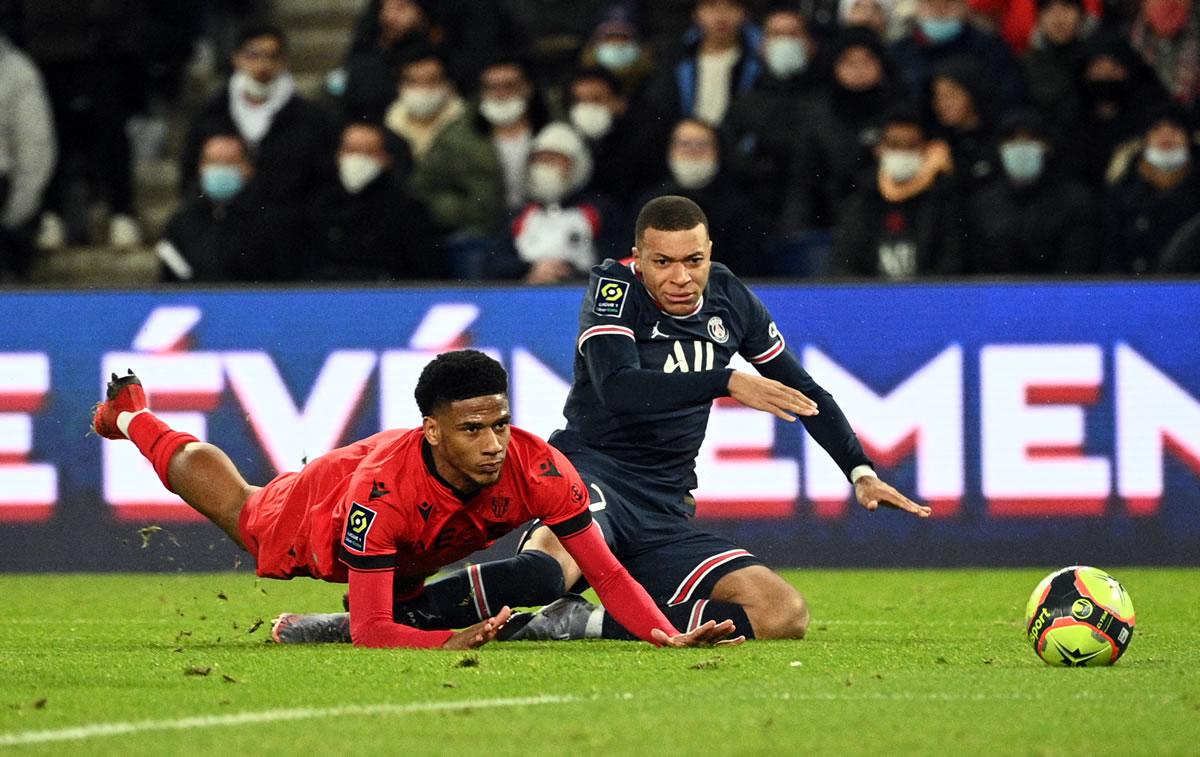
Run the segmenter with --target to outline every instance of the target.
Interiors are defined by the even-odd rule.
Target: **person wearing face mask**
[[[445,271],[433,238],[427,211],[403,186],[403,177],[396,169],[396,155],[405,149],[402,141],[377,123],[355,122],[344,127],[337,156],[338,182],[320,194],[306,215],[312,225],[305,278],[312,281],[387,281],[435,279],[444,277]]]
[[[615,199],[625,198],[629,203],[661,176],[663,147],[654,130],[650,130],[630,116],[628,99],[622,93],[620,82],[614,74],[603,68],[590,68],[576,73],[568,83],[567,96],[569,121],[586,142],[593,157],[594,173],[591,185],[595,190]],[[631,205],[625,209],[632,212]]]
[[[1185,107],[1192,108],[1200,101],[1200,17],[1193,0],[1142,0],[1139,13],[1130,30],[1130,43],[1153,69],[1173,100]]]
[[[994,274],[1077,275],[1097,272],[1099,266],[1099,242],[1095,220],[1096,204],[1093,192],[1078,182],[1064,175],[1056,166],[1053,147],[1044,120],[1036,110],[1019,109],[1004,115],[998,134],[999,172],[969,199],[967,232],[972,274]]]
[[[781,229],[790,234],[812,229],[827,229],[836,226],[836,215],[847,199],[859,186],[874,183],[875,149],[880,138],[882,121],[886,113],[904,98],[882,44],[876,35],[867,28],[853,27],[843,31],[829,44],[832,74],[828,87],[805,100],[802,125],[798,135],[793,163],[788,170]]]
[[[520,278],[531,284],[546,284],[581,278],[600,260],[618,254],[618,231],[624,228],[623,218],[611,200],[589,189],[593,162],[585,142],[571,126],[562,122],[553,122],[544,127],[533,141],[526,171],[526,183],[529,201],[516,215],[511,225],[511,255],[498,255],[489,260],[489,274],[495,278]]]
[[[770,263],[766,256],[765,247],[769,225],[750,192],[730,176],[723,166],[720,140],[717,131],[710,125],[697,119],[683,119],[673,128],[667,151],[668,176],[639,199],[634,207],[640,207],[656,196],[673,195],[685,197],[706,209],[710,227],[723,241],[717,258],[741,276],[759,276],[771,274]]]
[[[765,217],[778,217],[783,206],[789,167],[793,160],[797,127],[805,123],[806,115],[802,99],[816,90],[823,78],[825,66],[817,61],[818,44],[809,32],[807,22],[795,3],[774,6],[764,18],[762,41],[759,50],[765,69],[750,91],[737,97],[732,104],[721,128],[724,143],[730,146],[728,163],[731,174],[741,183],[752,190]]]
[[[950,58],[960,56],[975,60],[985,75],[984,84],[999,109],[1005,110],[1018,104],[1025,94],[1021,68],[1008,45],[999,37],[974,26],[969,22],[967,0],[917,0],[915,22],[912,32],[892,45],[890,52],[912,97],[921,105],[927,102],[929,81],[936,64]]]
[[[349,50],[341,70],[345,77],[339,93],[335,78],[334,95],[339,97],[345,119],[380,121],[395,96],[397,84],[396,72],[419,52],[433,45],[435,31],[424,7],[425,3],[418,0],[371,0],[353,34]]]
[[[654,60],[649,49],[641,43],[636,12],[626,5],[616,4],[605,8],[600,14],[588,40],[580,54],[580,66],[585,69],[599,68],[611,73],[620,83],[621,95],[628,99],[636,99],[654,68]]]
[[[254,163],[263,203],[284,205],[307,201],[333,178],[329,157],[334,152],[337,137],[330,118],[322,108],[296,93],[295,81],[288,69],[286,38],[281,30],[272,26],[256,26],[242,32],[232,59],[233,71],[226,86],[211,99],[191,122],[180,158],[180,187],[185,197],[197,183],[197,168],[203,144],[213,134],[238,134],[248,147]]]
[[[494,60],[484,67],[479,76],[479,99],[474,124],[476,131],[490,141],[499,160],[503,175],[505,206],[510,213],[521,207],[527,197],[525,190],[525,169],[530,152],[533,136],[549,121],[545,105],[530,77],[525,62],[514,57],[505,57]]]
[[[1195,166],[1195,146],[1190,129],[1188,115],[1176,105],[1160,107],[1146,114],[1141,154],[1109,190],[1104,209],[1103,270],[1107,272],[1139,275],[1153,270],[1168,241],[1200,208],[1200,175]]]
[[[1030,102],[1048,116],[1053,127],[1063,134],[1073,130],[1082,108],[1081,96],[1076,83],[1076,77],[1085,51],[1086,41],[1096,30],[1098,23],[1096,17],[1084,13],[1082,0],[1038,0],[1037,25],[1031,38],[1030,47],[1022,57]]]
[[[836,273],[896,280],[928,275],[951,275],[965,271],[964,242],[961,206],[950,177],[953,167],[948,146],[942,142],[930,140],[915,110],[898,107],[884,120],[881,140],[875,151],[878,161],[876,182],[862,187],[849,199],[839,218],[833,241],[833,260]]]
[[[299,213],[289,207],[264,204],[258,173],[250,160],[247,146],[238,134],[214,134],[204,141],[195,171],[197,178],[197,192],[187,197],[169,221],[155,251],[162,265],[161,273],[164,281],[203,282],[254,282],[291,280],[297,278],[303,264],[296,250],[302,249],[298,228],[301,224]]]
[[[1072,173],[1093,188],[1099,189],[1110,183],[1109,168],[1121,146],[1137,138],[1141,130],[1143,114],[1168,102],[1167,94],[1153,72],[1120,34],[1101,31],[1087,42],[1078,71],[1078,85],[1081,96],[1081,111],[1078,119],[1070,124],[1067,131],[1075,137],[1064,144],[1064,163]]]

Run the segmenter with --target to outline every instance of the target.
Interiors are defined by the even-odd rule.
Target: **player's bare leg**
[[[140,381],[130,370],[127,376],[119,377],[114,374],[108,385],[106,399],[95,407],[92,425],[97,434],[109,439],[128,439],[134,442],[151,463],[165,486],[180,496],[184,501],[224,530],[236,544],[245,548],[238,530],[238,518],[248,497],[259,488],[248,484],[225,453],[213,445],[201,442],[191,435],[173,430],[150,413]]]
[[[765,566],[753,565],[733,571],[718,580],[711,593],[712,600],[741,605],[749,620],[756,639],[802,639],[806,633],[810,617],[808,607],[802,595],[779,575]]]

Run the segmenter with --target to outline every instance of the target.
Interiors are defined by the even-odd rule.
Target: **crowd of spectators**
[[[675,193],[695,199],[709,215],[715,257],[746,277],[848,275],[900,280],[923,276],[1200,273],[1200,174],[1196,119],[1200,101],[1200,11],[1192,0],[686,0],[366,0],[343,57],[318,98],[303,97],[290,70],[288,36],[252,0],[166,1],[0,0],[0,227],[0,278],[25,276],[36,249],[80,240],[77,187],[106,201],[111,245],[142,244],[132,192],[132,153],[172,105],[181,71],[201,38],[228,67],[222,88],[186,119],[179,161],[179,207],[155,246],[166,281],[393,281],[409,279],[506,279],[538,284],[580,279],[596,261],[630,254],[632,217],[649,197]]]

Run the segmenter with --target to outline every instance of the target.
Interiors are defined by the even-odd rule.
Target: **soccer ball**
[[[1113,665],[1128,647],[1135,626],[1135,612],[1129,595],[1117,580],[1102,570],[1086,566],[1069,566],[1046,576],[1032,593],[1026,608],[1026,633],[1037,654],[1048,664],[1056,666],[1078,667]]]

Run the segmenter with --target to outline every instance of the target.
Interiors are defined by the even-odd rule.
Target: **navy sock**
[[[543,605],[551,602],[564,593],[562,568],[557,560],[543,552],[529,549],[509,559],[473,565],[426,586],[421,594],[411,600],[395,604],[393,617],[399,623],[425,629],[463,628],[493,615],[504,606],[517,607]]]
[[[741,605],[704,599],[691,602],[660,608],[673,625],[682,632],[687,632],[709,620],[721,622],[727,619],[732,620],[735,625],[734,636],[743,635],[748,639],[755,638],[747,615]],[[613,619],[609,613],[605,611],[602,623],[601,638],[631,640],[637,639]]]

